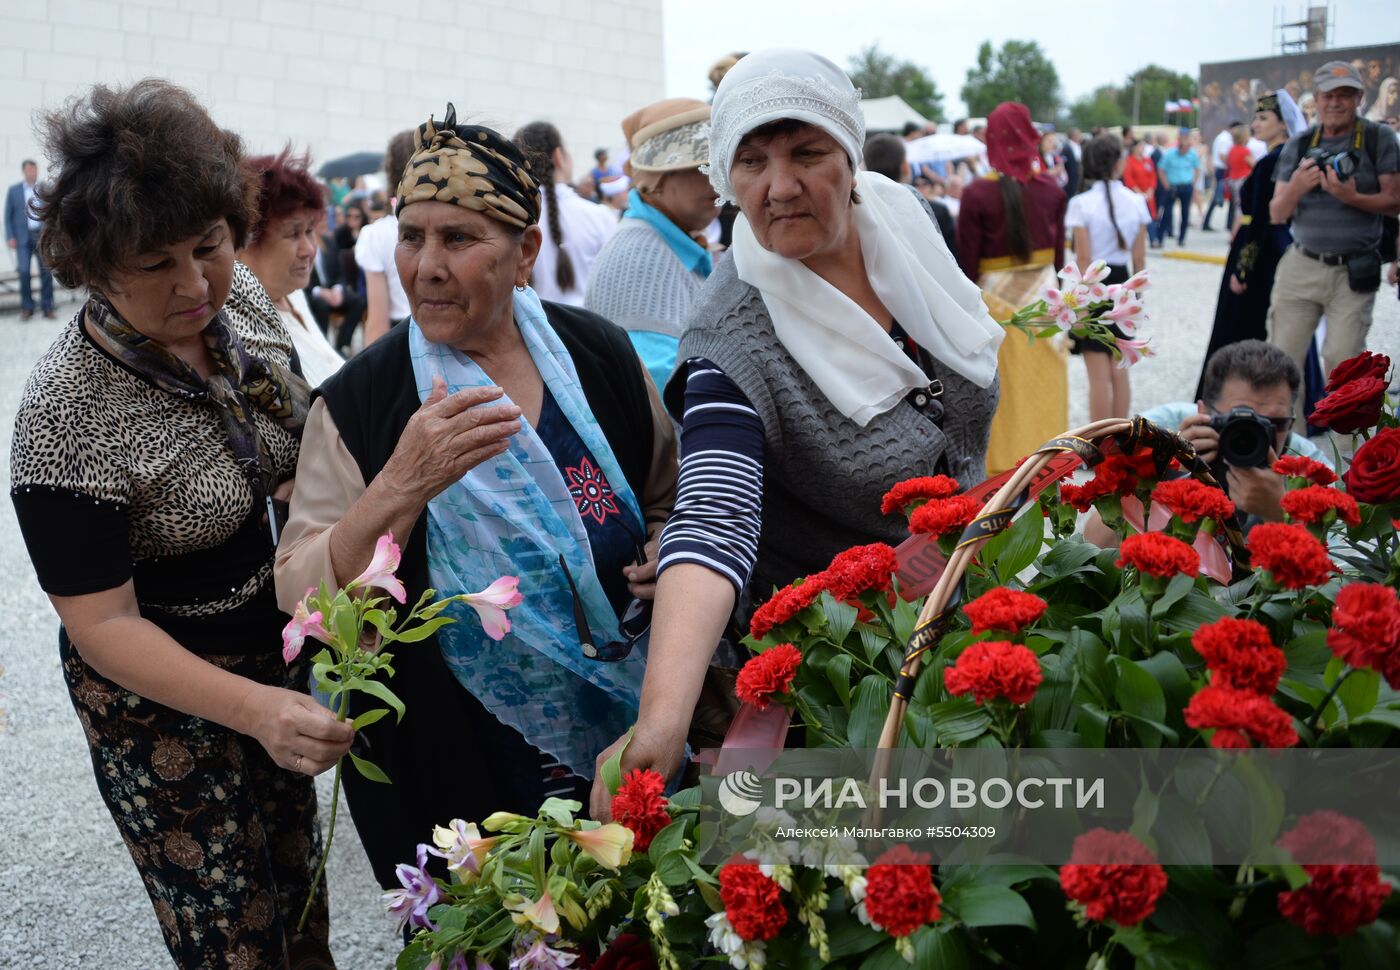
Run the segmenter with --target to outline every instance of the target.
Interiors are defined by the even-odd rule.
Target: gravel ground
[[[9,502],[0,505],[0,573],[14,577],[0,595],[12,631],[0,641],[0,899],[6,900],[0,920],[0,966],[32,969],[98,966],[154,969],[169,965],[148,899],[93,783],[83,737],[68,700],[57,661],[55,617],[34,578]],[[1194,390],[1211,324],[1221,270],[1216,264],[1166,258],[1152,252],[1153,287],[1146,296],[1154,319],[1147,330],[1159,355],[1133,368],[1134,402],[1138,409],[1181,398]],[[345,813],[328,868],[332,906],[332,946],[340,966],[352,970],[391,967],[398,942],[383,911],[352,823]],[[11,349],[0,360],[0,456],[6,468],[13,419],[26,374],[60,328],[56,322],[21,322],[13,311],[0,316],[0,344]],[[1371,348],[1400,357],[1400,307],[1391,288],[1379,294]],[[1086,421],[1087,399],[1083,366],[1071,364],[1072,425]],[[1227,247],[1224,234],[1191,233],[1186,251],[1221,256]],[[329,774],[319,783],[324,815],[329,802]],[[72,305],[64,305],[61,320],[71,315]]]

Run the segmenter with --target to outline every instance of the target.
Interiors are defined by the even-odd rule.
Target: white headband
[[[860,94],[845,73],[830,60],[805,50],[775,48],[748,54],[726,73],[716,92],[711,109],[710,162],[702,168],[722,201],[734,201],[735,196],[728,175],[742,138],[755,129],[776,120],[790,119],[811,124],[826,131],[843,147],[851,161],[853,172],[859,167],[864,137],[864,121],[860,108]]]

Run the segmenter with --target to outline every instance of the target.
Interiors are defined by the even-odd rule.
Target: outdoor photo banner
[[[1400,115],[1400,41],[1380,45],[1330,49],[1235,61],[1201,64],[1199,86],[1201,106],[1200,130],[1207,143],[1232,121],[1248,122],[1252,119],[1257,98],[1263,93],[1285,88],[1300,105],[1310,122],[1315,118],[1312,96],[1312,73],[1327,61],[1344,60],[1356,67],[1365,85],[1365,96],[1361,112],[1364,117],[1380,122]]]

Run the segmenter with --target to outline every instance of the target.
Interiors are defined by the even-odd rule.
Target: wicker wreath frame
[[[908,642],[887,717],[877,747],[884,751],[898,746],[904,718],[925,653],[937,647],[963,597],[966,571],[986,542],[1006,529],[1031,496],[1031,485],[1052,460],[1068,451],[1078,456],[1083,467],[1093,468],[1108,456],[1099,444],[1113,442],[1121,452],[1130,453],[1145,445],[1152,449],[1160,473],[1175,458],[1192,478],[1219,489],[1220,485],[1192,446],[1173,430],[1164,429],[1138,416],[1130,419],[1112,418],[1095,422],[1051,439],[1018,465],[1004,484],[987,500],[979,514],[964,530],[939,579],[927,597]],[[1232,522],[1221,531],[1232,552],[1232,563],[1237,570],[1247,558],[1241,532]]]

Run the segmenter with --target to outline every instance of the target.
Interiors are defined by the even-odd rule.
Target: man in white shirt
[[[1214,190],[1211,203],[1208,207],[1203,220],[1202,231],[1213,231],[1210,222],[1214,209],[1225,202],[1224,194],[1228,164],[1228,154],[1234,143],[1232,134],[1232,130],[1242,123],[1233,119],[1213,140],[1211,150],[1211,158],[1214,171]]]
[[[411,316],[411,307],[398,275],[395,260],[398,228],[397,217],[391,212],[361,229],[354,250],[356,263],[365,274],[367,307],[364,328],[364,345],[367,346],[387,332],[391,326]],[[409,129],[395,135],[388,144],[385,157],[385,172],[391,197],[396,195],[399,183],[413,151],[414,129]]]

